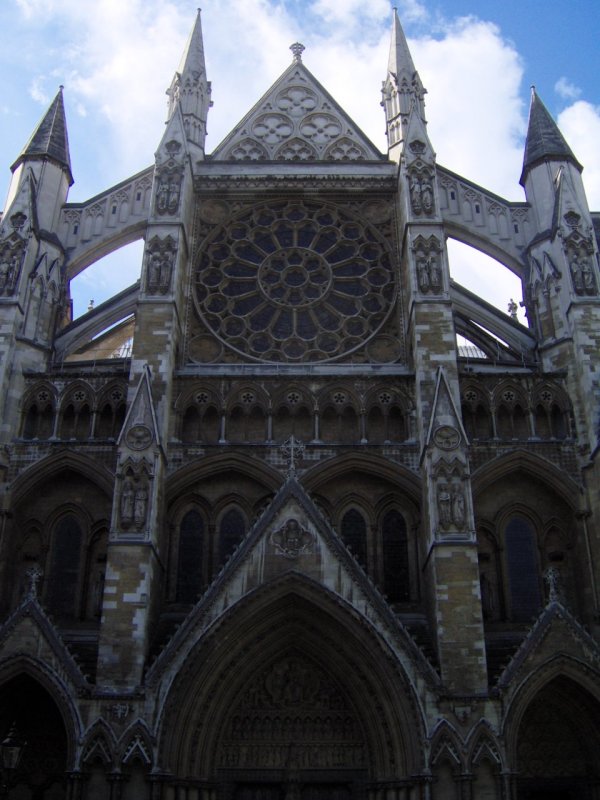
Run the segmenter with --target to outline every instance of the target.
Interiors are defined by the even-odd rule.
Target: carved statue
[[[409,191],[412,209],[415,214],[420,214],[422,210],[422,191],[420,177],[414,173],[409,176]]]
[[[134,498],[135,494],[133,484],[128,478],[124,483],[121,494],[120,507],[121,524],[124,526],[130,525],[133,520],[134,514]]]
[[[182,168],[177,166],[162,167],[158,180],[159,181],[156,194],[156,212],[160,215],[173,215],[178,211],[180,200],[182,177]],[[173,165],[174,161],[169,163]]]
[[[438,491],[438,508],[441,527],[445,529],[449,528],[452,523],[452,500],[451,495],[446,486],[442,486]]]
[[[158,293],[165,294],[170,289],[173,258],[173,254],[170,250],[162,251],[159,246],[149,253],[148,270],[148,290],[154,294]]]
[[[430,278],[428,260],[423,252],[418,254],[417,261],[417,276],[420,292],[427,293],[430,287]]]
[[[452,494],[452,519],[455,526],[459,529],[463,529],[465,522],[465,500],[462,488],[456,488]]]
[[[435,291],[440,291],[441,287],[441,274],[439,266],[435,255],[431,255],[428,260],[428,265],[431,288]]]
[[[421,197],[423,210],[428,215],[432,213],[434,209],[433,189],[430,177],[428,176],[424,176],[421,183]]]
[[[147,488],[143,482],[135,491],[134,502],[134,510],[133,515],[135,524],[138,529],[142,527],[146,520],[148,497]]]

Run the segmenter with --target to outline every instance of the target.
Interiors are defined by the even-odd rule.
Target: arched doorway
[[[35,680],[27,675],[20,675],[13,678],[0,687],[0,741],[4,741],[11,729],[17,732],[23,745],[21,761],[15,772],[5,776],[8,798],[30,798],[34,800],[59,800],[67,796],[66,775],[68,752],[68,741],[64,723],[58,707],[48,692]]]
[[[517,737],[518,800],[595,800],[600,786],[600,704],[594,697],[572,680],[562,675],[551,680],[531,701],[520,722]]]
[[[324,668],[300,651],[292,649],[276,658],[255,673],[247,687],[240,692],[224,725],[216,751],[217,779],[224,789],[223,796],[237,800],[311,800],[350,800],[357,786],[366,783],[368,757],[363,729],[355,708],[341,686]]]
[[[191,648],[183,663],[178,664],[161,723],[160,767],[190,787],[217,786],[221,800],[353,800],[367,796],[368,785],[384,781],[406,786],[423,770],[421,757],[424,726],[417,709],[416,693],[409,679],[375,631],[349,613],[336,598],[303,577],[289,576],[239,605]]]

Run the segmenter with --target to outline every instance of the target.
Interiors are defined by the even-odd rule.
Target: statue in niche
[[[132,523],[134,516],[134,501],[135,493],[132,481],[128,478],[123,485],[120,502],[120,517],[122,526],[127,527]]]
[[[428,260],[429,275],[431,287],[433,291],[438,292],[441,290],[441,274],[439,265],[435,254],[431,254]]]
[[[452,497],[445,484],[438,489],[438,494],[437,498],[440,523],[442,528],[447,529],[452,525]]]
[[[430,291],[438,293],[441,289],[441,271],[435,254],[426,255],[423,251],[419,251],[417,258],[417,278],[420,291],[426,293]]]
[[[139,529],[143,526],[146,520],[148,499],[148,492],[145,483],[143,483],[135,490],[133,506],[133,514],[135,526]]]
[[[421,292],[426,293],[429,291],[430,285],[430,278],[428,264],[428,260],[425,254],[421,250],[417,255],[417,273],[418,285]]]
[[[160,215],[172,215],[176,213],[179,207],[182,180],[183,176],[181,167],[163,168],[159,175],[159,181],[156,194],[156,212]]]
[[[454,524],[458,529],[463,529],[465,522],[465,500],[463,491],[461,487],[456,487],[452,493],[452,520]]]
[[[428,175],[424,175],[421,182],[421,198],[423,211],[428,215],[432,214],[434,209],[433,190],[432,182]]]
[[[21,260],[19,252],[5,250],[0,258],[0,295],[12,295],[15,287]]]
[[[419,177],[416,173],[412,173],[409,178],[409,191],[412,210],[416,214],[420,214],[422,210],[422,196],[421,183]]]
[[[595,279],[592,266],[588,255],[580,252],[574,252],[570,261],[570,265],[574,288],[577,295],[592,295],[596,294],[596,290]]]
[[[173,260],[173,253],[169,250],[163,251],[157,247],[151,251],[149,255],[148,270],[148,290],[153,294],[164,294],[168,292],[171,284],[171,276]]]
[[[412,210],[417,216],[424,212],[427,215],[431,215],[434,210],[434,202],[433,185],[430,175],[426,172],[421,172],[413,171],[409,177],[409,193]]]

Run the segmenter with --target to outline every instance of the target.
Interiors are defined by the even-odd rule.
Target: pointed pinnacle
[[[537,94],[534,86],[532,86],[531,101],[527,135],[526,139],[521,183],[523,183],[527,172],[538,163],[550,159],[568,161],[572,162],[581,172],[582,168],[563,136],[554,120]]]
[[[181,60],[177,71],[182,76],[186,73],[198,75],[206,73],[204,49],[201,21],[201,9],[198,8],[195,22],[183,52]]]
[[[49,158],[56,162],[68,172],[70,186],[73,183],[66,120],[63,97],[63,85],[61,85],[54,99],[24,148],[12,166],[12,171],[26,159]]]
[[[415,68],[405,35],[402,28],[396,7],[393,8],[393,18],[392,35],[389,54],[388,65],[388,72],[397,75],[404,71],[409,72],[411,76],[416,72]]]

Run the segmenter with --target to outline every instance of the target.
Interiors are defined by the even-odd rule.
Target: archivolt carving
[[[307,659],[296,656],[289,656],[274,663],[261,673],[248,688],[236,706],[224,730],[221,752],[221,767],[238,768],[258,767],[263,768],[360,768],[366,764],[362,731],[354,712],[338,688],[326,674]]]

